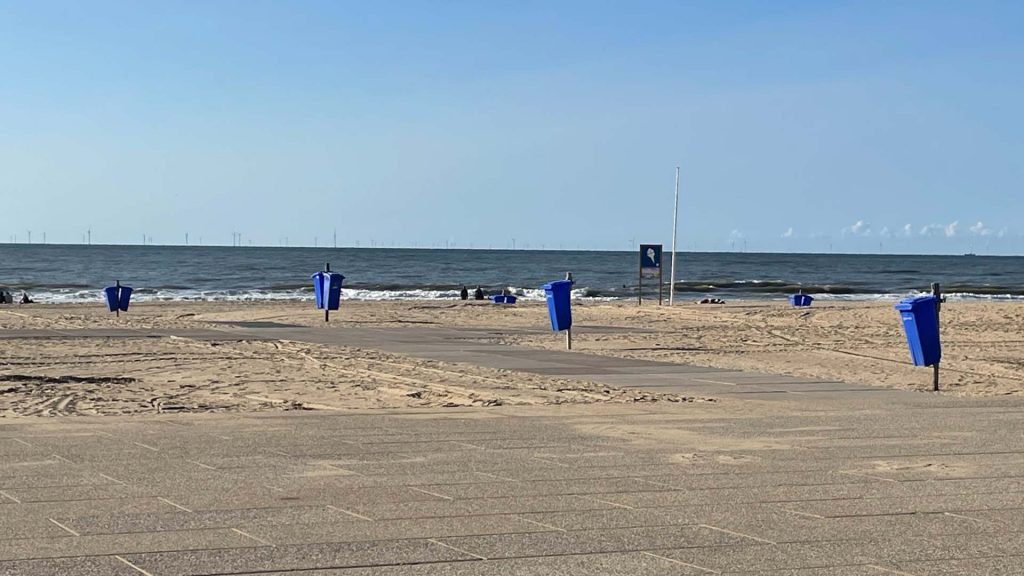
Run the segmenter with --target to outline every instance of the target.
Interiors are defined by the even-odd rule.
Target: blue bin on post
[[[117,285],[104,288],[104,296],[108,307],[108,311],[113,312],[127,311],[129,306],[131,295],[133,291],[132,287],[122,286],[118,283]]]
[[[810,306],[814,299],[813,297],[808,295],[802,294],[795,294],[789,296],[789,301],[792,306],[797,307],[805,307]]]
[[[573,281],[569,280],[556,281],[543,285],[549,312],[551,322],[552,330],[557,332],[570,329],[572,324],[570,302],[570,298]]]
[[[902,300],[893,307],[899,312],[914,366],[930,366],[938,364],[941,358],[941,351],[937,307],[937,300],[935,296],[921,296]]]
[[[344,276],[339,273],[331,272],[318,272],[312,275],[312,280],[314,289],[316,308],[323,310],[338,310],[340,307],[340,295]]]

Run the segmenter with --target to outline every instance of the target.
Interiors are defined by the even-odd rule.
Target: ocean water
[[[296,300],[313,298],[310,276],[330,261],[332,269],[345,275],[343,298],[371,300],[455,298],[462,284],[472,289],[479,285],[491,294],[508,287],[525,299],[543,299],[541,285],[572,272],[576,281],[575,298],[636,299],[638,258],[635,252],[422,249],[50,245],[0,244],[0,286],[16,293],[27,291],[34,299],[48,303],[100,301],[100,289],[118,280],[136,289],[133,300]],[[1024,257],[726,253],[684,253],[677,253],[677,299],[688,300],[711,296],[727,300],[782,299],[800,289],[820,299],[892,299],[927,291],[931,282],[940,282],[949,297],[967,299],[1024,300]],[[657,280],[644,280],[645,297],[657,298]],[[664,279],[667,299],[669,253],[665,254]]]

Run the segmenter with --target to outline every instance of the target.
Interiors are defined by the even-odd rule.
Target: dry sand
[[[0,415],[302,409],[355,409],[684,400],[547,377],[422,360],[371,351],[284,342],[233,341],[214,343],[178,338],[151,339],[4,339],[0,364]],[[931,369],[911,367],[897,314],[890,303],[817,303],[810,309],[792,309],[781,302],[714,305],[678,304],[673,307],[624,303],[578,303],[574,303],[574,349],[580,352],[809,377],[817,379],[924,390],[931,386]],[[1021,335],[1024,303],[948,302],[943,309],[943,387],[946,393],[981,395],[1024,393],[1024,339]],[[322,316],[308,303],[181,303],[137,304],[118,319],[98,305],[0,306],[0,330],[23,328],[223,328],[225,322],[268,322],[305,326],[323,326]],[[547,330],[547,312],[542,302],[503,306],[474,302],[345,302],[327,329],[343,330],[348,326],[423,326],[496,328],[501,342],[522,346],[561,349],[564,339]]]

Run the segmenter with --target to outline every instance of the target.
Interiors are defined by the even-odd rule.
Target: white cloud
[[[987,236],[992,235],[993,231],[989,228],[984,225],[983,222],[980,221],[970,227],[969,229],[972,234],[982,236]]]
[[[888,227],[886,226],[887,227],[883,227],[879,233],[880,236],[883,237],[888,238],[892,236],[892,233]]]
[[[936,236],[943,235],[946,237],[953,237],[957,235],[957,229],[959,225],[959,221],[955,221],[948,224],[929,224],[922,227],[919,233],[922,236]]]
[[[851,226],[842,229],[842,235],[851,234],[858,236],[871,236],[871,225],[863,220],[859,220]]]
[[[792,238],[794,235],[794,229],[793,227],[789,227],[781,236],[783,238]]]
[[[745,239],[745,235],[741,230],[735,229],[730,232],[729,237],[730,240],[740,240]]]
[[[903,230],[903,234],[908,237],[913,235],[913,229],[912,224],[908,223],[904,225]]]

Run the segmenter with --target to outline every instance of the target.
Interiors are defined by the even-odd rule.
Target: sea
[[[638,253],[621,251],[565,251],[428,249],[68,245],[0,244],[0,286],[19,296],[24,290],[37,302],[68,303],[101,301],[101,289],[118,281],[134,288],[133,301],[264,301],[313,299],[311,275],[330,264],[331,270],[345,275],[343,298],[359,300],[416,300],[457,298],[461,286],[496,294],[506,287],[525,300],[543,300],[542,285],[571,273],[575,282],[574,299],[635,300],[641,290]],[[1024,257],[961,255],[957,256],[679,252],[677,256],[675,299],[782,300],[799,291],[826,300],[867,300],[894,299],[927,292],[932,282],[938,282],[949,298],[1004,301],[1024,300]],[[642,287],[644,299],[658,299],[659,279],[645,277]],[[668,298],[669,254],[665,253],[661,292]]]

